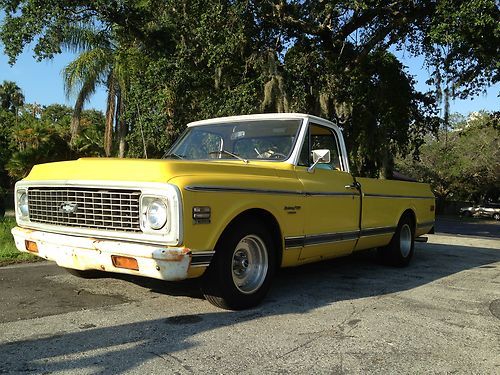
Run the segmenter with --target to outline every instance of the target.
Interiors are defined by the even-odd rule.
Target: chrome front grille
[[[139,213],[139,201],[141,192],[133,190],[90,188],[45,187],[29,187],[28,193],[29,217],[31,222],[72,227],[133,232],[140,232]]]

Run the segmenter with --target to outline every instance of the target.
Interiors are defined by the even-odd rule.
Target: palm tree
[[[0,86],[0,103],[1,107],[5,110],[10,111],[15,114],[17,118],[19,108],[24,105],[25,98],[19,86],[14,82],[5,80]]]
[[[106,115],[106,122],[104,138],[104,149],[106,156],[110,156],[112,151],[113,128],[117,129],[119,137],[119,157],[123,157],[125,153],[125,144],[126,128],[123,116],[124,101],[127,90],[129,78],[129,71],[126,59],[121,58],[123,47],[119,46],[109,35],[105,35],[90,26],[79,26],[69,31],[64,46],[69,50],[80,53],[77,58],[66,66],[63,72],[67,97],[76,94],[76,100],[71,125],[71,138],[73,142],[79,134],[80,120],[84,105],[94,93],[98,85],[104,85],[108,92]]]

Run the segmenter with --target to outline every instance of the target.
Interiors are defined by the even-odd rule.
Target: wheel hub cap
[[[268,264],[267,248],[263,240],[256,235],[247,235],[239,241],[233,253],[232,264],[232,276],[234,284],[239,291],[245,294],[251,294],[258,290],[264,282],[267,274]]]
[[[408,224],[404,224],[401,229],[400,236],[400,247],[401,255],[406,258],[410,253],[411,252],[412,240],[412,233],[410,228]]]

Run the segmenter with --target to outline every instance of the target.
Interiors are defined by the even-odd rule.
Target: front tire
[[[256,306],[264,299],[270,287],[275,268],[275,246],[269,233],[262,225],[240,221],[231,227],[222,237],[216,247],[214,258],[203,280],[202,291],[206,299],[215,306],[225,309],[240,310]]]
[[[495,213],[493,216],[494,219],[498,221],[500,221],[500,213]]]
[[[390,243],[386,247],[379,249],[379,253],[383,261],[388,264],[399,267],[404,267],[408,265],[414,253],[414,244],[415,232],[413,220],[409,215],[404,215],[399,222],[395,233]]]

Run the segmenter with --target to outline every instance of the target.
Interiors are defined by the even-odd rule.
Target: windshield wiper
[[[223,149],[222,150],[209,152],[208,154],[211,155],[215,154],[220,155],[224,154],[227,155],[231,156],[240,160],[246,163],[250,163],[249,162],[248,160],[241,157],[240,156]]]
[[[184,156],[176,154],[177,153],[168,153],[163,156],[163,158],[169,158],[184,159]]]

